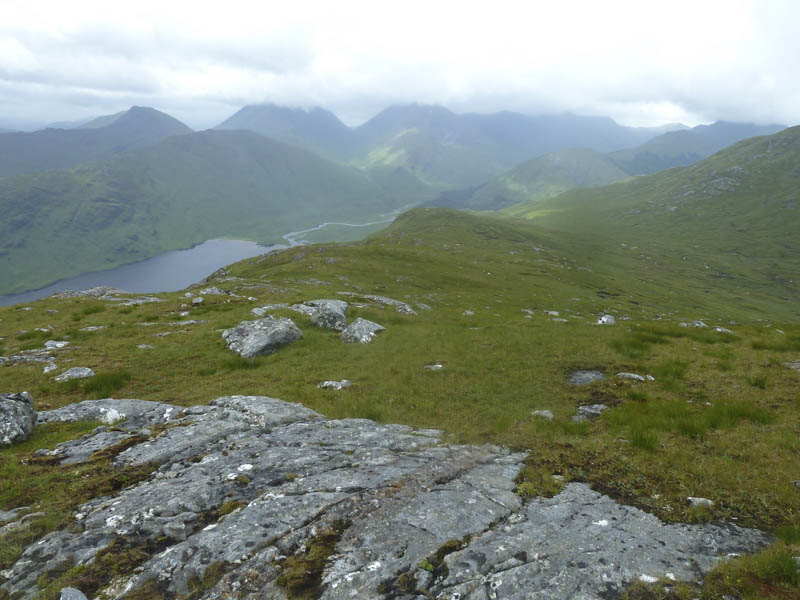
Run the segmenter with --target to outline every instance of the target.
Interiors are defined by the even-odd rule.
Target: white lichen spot
[[[237,470],[240,472],[244,472],[249,471],[253,469],[253,465],[248,463],[239,466]]]
[[[645,574],[643,574],[639,576],[639,580],[645,583],[656,583],[658,580],[658,578]]]
[[[107,518],[106,521],[106,526],[112,528],[116,528],[123,520],[123,516],[119,515],[114,515]]]
[[[381,561],[376,561],[372,563],[371,563],[366,567],[367,571],[372,572],[373,572],[379,569],[381,565]]]
[[[676,578],[674,574],[670,572],[665,573],[665,577],[671,581],[676,581]]]
[[[609,524],[607,520],[605,519],[601,519],[603,520],[593,521],[593,525],[599,526],[602,527],[607,527]]]
[[[217,523],[213,523],[203,528],[203,531],[209,531],[215,529],[218,525]]]
[[[113,408],[110,408],[105,411],[101,418],[101,422],[108,424],[112,424],[122,419],[126,416]]]

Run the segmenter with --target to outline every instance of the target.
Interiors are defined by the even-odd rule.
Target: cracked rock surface
[[[74,527],[50,533],[26,549],[17,562],[2,574],[1,588],[13,597],[32,598],[38,593],[37,578],[67,562],[90,565],[96,554],[120,538],[148,550],[142,564],[103,590],[108,598],[123,598],[135,590],[154,585],[165,598],[191,595],[205,599],[287,599],[287,593],[277,580],[288,560],[304,556],[320,535],[335,528],[339,533],[328,560],[319,569],[319,597],[327,599],[400,597],[454,599],[526,598],[549,599],[600,599],[639,576],[696,579],[729,553],[753,551],[770,540],[763,533],[730,525],[666,525],[650,514],[619,504],[579,483],[568,484],[558,496],[523,503],[513,490],[525,455],[494,446],[443,446],[441,432],[355,419],[329,420],[308,408],[268,397],[232,396],[215,399],[210,405],[185,408],[155,402],[105,399],[39,413],[41,422],[128,418],[111,429],[105,426],[49,452],[63,462],[79,462],[102,448],[125,448],[113,458],[115,466],[159,465],[150,478],[110,496],[93,500],[77,508]],[[209,582],[200,592],[196,581]]]

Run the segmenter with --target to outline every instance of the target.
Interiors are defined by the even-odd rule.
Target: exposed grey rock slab
[[[595,381],[599,381],[605,378],[604,374],[600,371],[596,370],[576,370],[569,375],[568,383],[573,386],[581,386]]]
[[[236,327],[223,331],[222,336],[231,350],[244,357],[250,357],[273,353],[283,346],[302,338],[302,333],[292,320],[287,318],[268,317],[252,321],[242,321]]]
[[[553,420],[554,416],[552,412],[548,410],[534,410],[531,414],[532,416],[545,419],[546,420]]]
[[[703,525],[664,524],[655,517],[635,508],[621,505],[581,484],[571,483],[557,496],[547,499],[535,499],[504,524],[472,540],[467,547],[449,555],[445,559],[449,572],[446,578],[432,586],[433,597],[460,598],[464,600],[499,598],[511,600],[552,599],[598,600],[615,596],[627,582],[641,578],[650,581],[663,577],[695,581],[729,553],[752,551],[769,542],[768,535],[730,525],[707,524]]]
[[[169,421],[170,417],[181,409],[169,404],[135,399],[103,399],[83,401],[52,410],[38,412],[38,423],[89,421],[95,420],[110,424],[123,420],[136,420],[134,427],[149,424],[164,423]]]
[[[359,317],[356,319],[341,332],[341,339],[346,342],[356,343],[367,343],[371,342],[375,335],[380,332],[384,331],[384,327],[376,323]]]
[[[47,349],[60,349],[64,348],[69,345],[68,341],[49,340],[45,342],[44,347]]]
[[[101,593],[116,599],[155,581],[169,599],[188,594],[210,565],[225,564],[223,577],[201,599],[288,598],[276,581],[284,557],[303,553],[306,544],[338,522],[346,525],[322,573],[322,599],[381,598],[402,576],[414,582],[416,597],[486,599],[490,598],[601,599],[641,575],[696,579],[728,553],[752,551],[770,540],[762,533],[729,525],[668,525],[634,508],[623,506],[581,484],[569,484],[556,498],[535,499],[524,505],[513,490],[525,456],[496,446],[442,446],[442,432],[356,419],[329,420],[304,406],[266,397],[226,396],[206,406],[179,407],[131,400],[86,402],[68,416],[65,408],[45,413],[49,421],[116,412],[130,415],[120,431],[99,427],[91,435],[56,447],[61,457],[76,457],[135,434],[139,442],[115,457],[115,465],[160,464],[149,479],[109,496],[93,500],[77,508],[74,527],[50,533],[29,547],[5,573],[0,589],[28,600],[38,594],[37,578],[67,561],[84,565],[120,535],[134,543],[158,540],[167,546]],[[447,543],[452,553],[444,558],[449,570],[430,573],[420,566]],[[158,433],[154,426],[168,420],[169,427]]]
[[[64,382],[75,379],[83,379],[95,376],[95,374],[93,370],[87,367],[73,367],[53,378],[57,382]]]
[[[37,414],[34,408],[33,397],[27,392],[23,391],[19,393],[6,393],[0,394],[0,447],[9,445],[26,440],[32,432],[37,419]]]

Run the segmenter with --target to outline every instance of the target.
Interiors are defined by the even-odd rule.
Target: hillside
[[[42,419],[29,440],[0,451],[0,497],[0,511],[28,505],[31,514],[0,538],[0,592],[57,597],[61,586],[74,586],[95,597],[104,589],[131,589],[130,596],[152,600],[225,597],[244,582],[251,597],[371,598],[410,595],[487,597],[486,589],[513,600],[535,593],[545,600],[576,598],[794,598],[800,589],[794,557],[800,553],[800,496],[797,492],[798,408],[800,322],[778,281],[747,297],[739,281],[710,277],[702,262],[677,260],[654,267],[653,257],[590,233],[556,231],[528,221],[429,208],[412,210],[364,242],[296,248],[236,263],[186,292],[204,299],[192,306],[184,292],[157,295],[160,302],[139,303],[127,294],[69,294],[0,310],[0,367],[7,390],[29,390]],[[220,332],[256,318],[254,310],[294,321],[303,337],[269,355],[244,358],[230,351]],[[293,304],[322,298],[346,301],[348,323],[359,317],[386,327],[368,343],[348,343]],[[62,383],[52,378],[72,366],[91,367],[96,376]],[[323,381],[351,382],[341,390],[320,388]],[[51,339],[70,343],[59,351],[42,348]],[[615,324],[596,325],[599,315],[615,316]]]
[[[441,196],[431,204],[442,206],[452,206],[477,210],[495,210],[521,202],[534,202],[553,197],[569,189],[599,186],[629,177],[626,173],[620,169],[606,156],[596,151],[585,149],[572,149],[554,152],[525,162],[462,197]]]
[[[112,156],[124,152],[156,144],[167,137],[191,132],[190,128],[170,116],[150,108],[142,107],[133,107],[127,111],[110,117],[103,117],[93,126],[71,129],[47,129],[29,133],[23,132],[0,134],[0,177],[29,172],[71,167],[79,164]]]
[[[330,220],[369,219],[406,203],[385,193],[360,172],[331,163],[303,150],[245,131],[208,131],[169,138],[158,145],[104,161],[65,170],[57,170],[0,179],[0,208],[5,216],[0,226],[0,292],[14,292],[39,287],[57,279],[140,260],[168,250],[188,247],[218,236],[274,243],[279,241],[282,234]]]
[[[692,166],[640,177],[601,188],[570,191],[545,202],[515,205],[506,209],[506,213],[533,219],[541,226],[582,235],[600,236],[615,244],[623,244],[633,253],[648,257],[654,271],[672,260],[705,268],[707,281],[741,287],[743,297],[757,294],[766,289],[777,290],[787,308],[799,298],[800,280],[797,275],[800,268],[800,213],[797,194],[800,178],[797,166],[800,161],[800,126],[773,135],[745,140]]]
[[[736,123],[720,121],[709,125],[702,125],[689,129],[664,133],[636,147],[611,153],[609,157],[623,170],[632,175],[655,173],[665,169],[693,164],[743,139],[775,133],[785,128],[780,125],[770,125],[762,126],[749,123]]]

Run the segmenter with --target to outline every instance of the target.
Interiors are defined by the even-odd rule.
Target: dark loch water
[[[191,284],[199,281],[221,267],[240,260],[262,254],[275,247],[265,247],[252,242],[231,240],[210,240],[190,249],[171,251],[143,261],[104,271],[83,274],[73,278],[62,280],[40,289],[23,293],[0,296],[0,305],[8,305],[29,302],[65,290],[83,290],[97,286],[109,286],[136,293],[151,293],[181,290]]]

